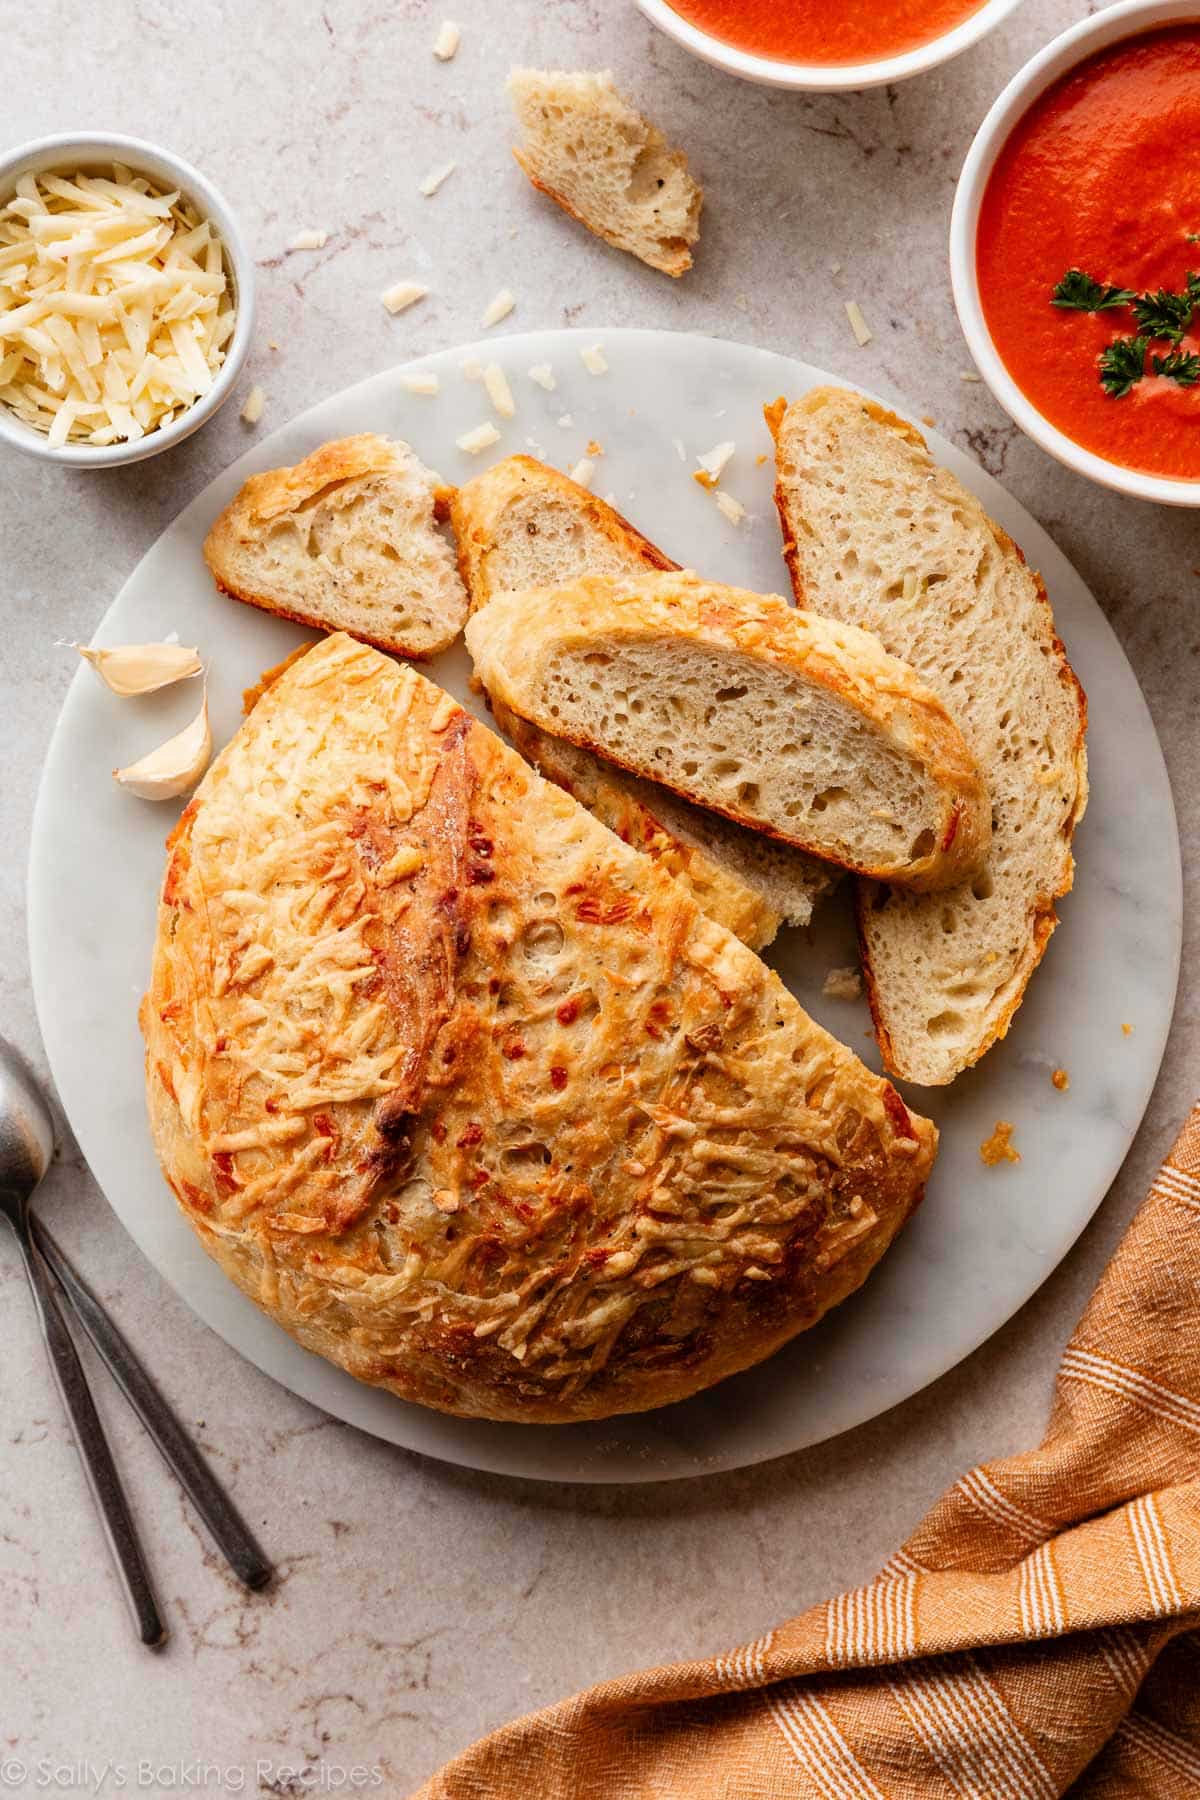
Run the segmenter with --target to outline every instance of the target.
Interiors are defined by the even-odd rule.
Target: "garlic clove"
[[[131,766],[112,771],[119,785],[141,798],[149,800],[163,800],[180,796],[194,786],[203,774],[211,758],[213,743],[205,691],[201,710],[185,729]]]
[[[201,673],[202,665],[196,649],[168,643],[154,643],[100,648],[79,644],[73,645],[114,693],[122,697],[133,697],[154,692],[175,682]]]

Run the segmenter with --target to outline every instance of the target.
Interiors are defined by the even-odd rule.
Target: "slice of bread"
[[[936,466],[916,429],[856,393],[828,387],[766,409],[777,444],[777,500],[797,602],[876,633],[890,652],[909,661],[952,710],[991,790],[994,835],[986,865],[973,881],[931,898],[866,886],[859,895],[859,919],[866,978],[881,1049],[890,1071],[925,1085],[943,1085],[981,1056],[1006,1031],[1057,921],[1053,902],[1073,885],[1072,835],[1086,805],[1086,701],[1058,638],[1044,586],[1015,545],[953,476]]]
[[[621,577],[587,577],[568,587],[500,594],[467,622],[467,644],[485,688],[500,702],[541,728],[607,756],[635,774],[662,782],[688,799],[847,868],[926,889],[949,885],[978,868],[990,836],[988,797],[961,736],[936,696],[866,632],[796,611],[782,599],[709,584],[687,571]]]
[[[670,276],[679,277],[693,265],[690,247],[698,240],[702,191],[689,173],[684,153],[671,149],[660,130],[641,116],[617,91],[611,74],[515,69],[507,86],[526,140],[513,154],[532,183],[600,238]]]
[[[369,433],[324,444],[296,466],[253,475],[211,527],[203,551],[218,587],[240,600],[316,628],[341,629],[382,649],[415,658],[425,658],[447,648],[460,633],[468,605],[451,546],[436,527],[448,505],[450,490],[421,464],[408,445]]]
[[[583,575],[622,575],[647,570],[671,571],[679,567],[610,505],[552,467],[520,453],[500,461],[467,482],[450,497],[450,515],[458,547],[459,566],[473,613],[498,593],[525,588],[567,585]]]
[[[527,758],[625,840],[663,864],[692,894],[704,912],[758,950],[771,942],[782,923],[807,926],[817,900],[836,884],[838,870],[676,796],[657,783],[641,781],[601,757],[542,731],[493,700],[496,721]],[[451,499],[451,514],[472,612],[506,589],[568,585],[586,574],[624,574],[675,568],[670,559],[605,502],[554,469],[522,454],[501,461],[460,487]]]

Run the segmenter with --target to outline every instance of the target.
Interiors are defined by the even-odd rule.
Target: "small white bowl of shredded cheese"
[[[171,153],[134,138],[89,133],[44,138],[0,156],[0,443],[67,465],[106,467],[142,460],[187,437],[214,413],[231,393],[249,347],[254,305],[254,264],[225,200],[193,167]]]

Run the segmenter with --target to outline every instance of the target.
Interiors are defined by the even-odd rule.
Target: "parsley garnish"
[[[1150,337],[1178,344],[1191,324],[1196,299],[1191,290],[1192,278],[1189,274],[1187,288],[1183,293],[1162,289],[1154,293],[1146,293],[1133,301],[1133,310],[1138,326]]]
[[[1079,268],[1070,268],[1052,292],[1051,304],[1061,309],[1094,314],[1131,306],[1139,334],[1116,337],[1098,358],[1099,379],[1106,393],[1115,398],[1125,397],[1146,374],[1150,344],[1156,340],[1175,346],[1166,354],[1149,356],[1151,371],[1187,387],[1200,386],[1200,354],[1182,350],[1182,341],[1200,314],[1200,272],[1188,270],[1182,290],[1164,289],[1143,293],[1103,283]]]
[[[1200,354],[1186,352],[1177,348],[1165,356],[1153,355],[1151,361],[1154,373],[1176,381],[1180,386],[1191,387],[1200,383]]]
[[[1072,268],[1060,281],[1053,292],[1052,304],[1059,308],[1094,313],[1128,305],[1136,299],[1134,291],[1104,285],[1077,268]]]
[[[1099,357],[1100,381],[1106,392],[1113,398],[1125,397],[1144,374],[1149,340],[1146,336],[1116,338]]]

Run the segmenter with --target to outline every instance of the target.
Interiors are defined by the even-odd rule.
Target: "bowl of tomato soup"
[[[676,41],[706,61],[752,81],[800,90],[850,90],[899,81],[940,64],[975,43],[1019,4],[1021,0],[637,0],[642,12]]]
[[[971,147],[958,184],[951,226],[951,270],[958,315],[979,370],[1002,406],[1039,444],[1072,468],[1112,488],[1162,502],[1200,507],[1200,0],[1128,0],[1066,31],[1022,70],[993,106]]]

